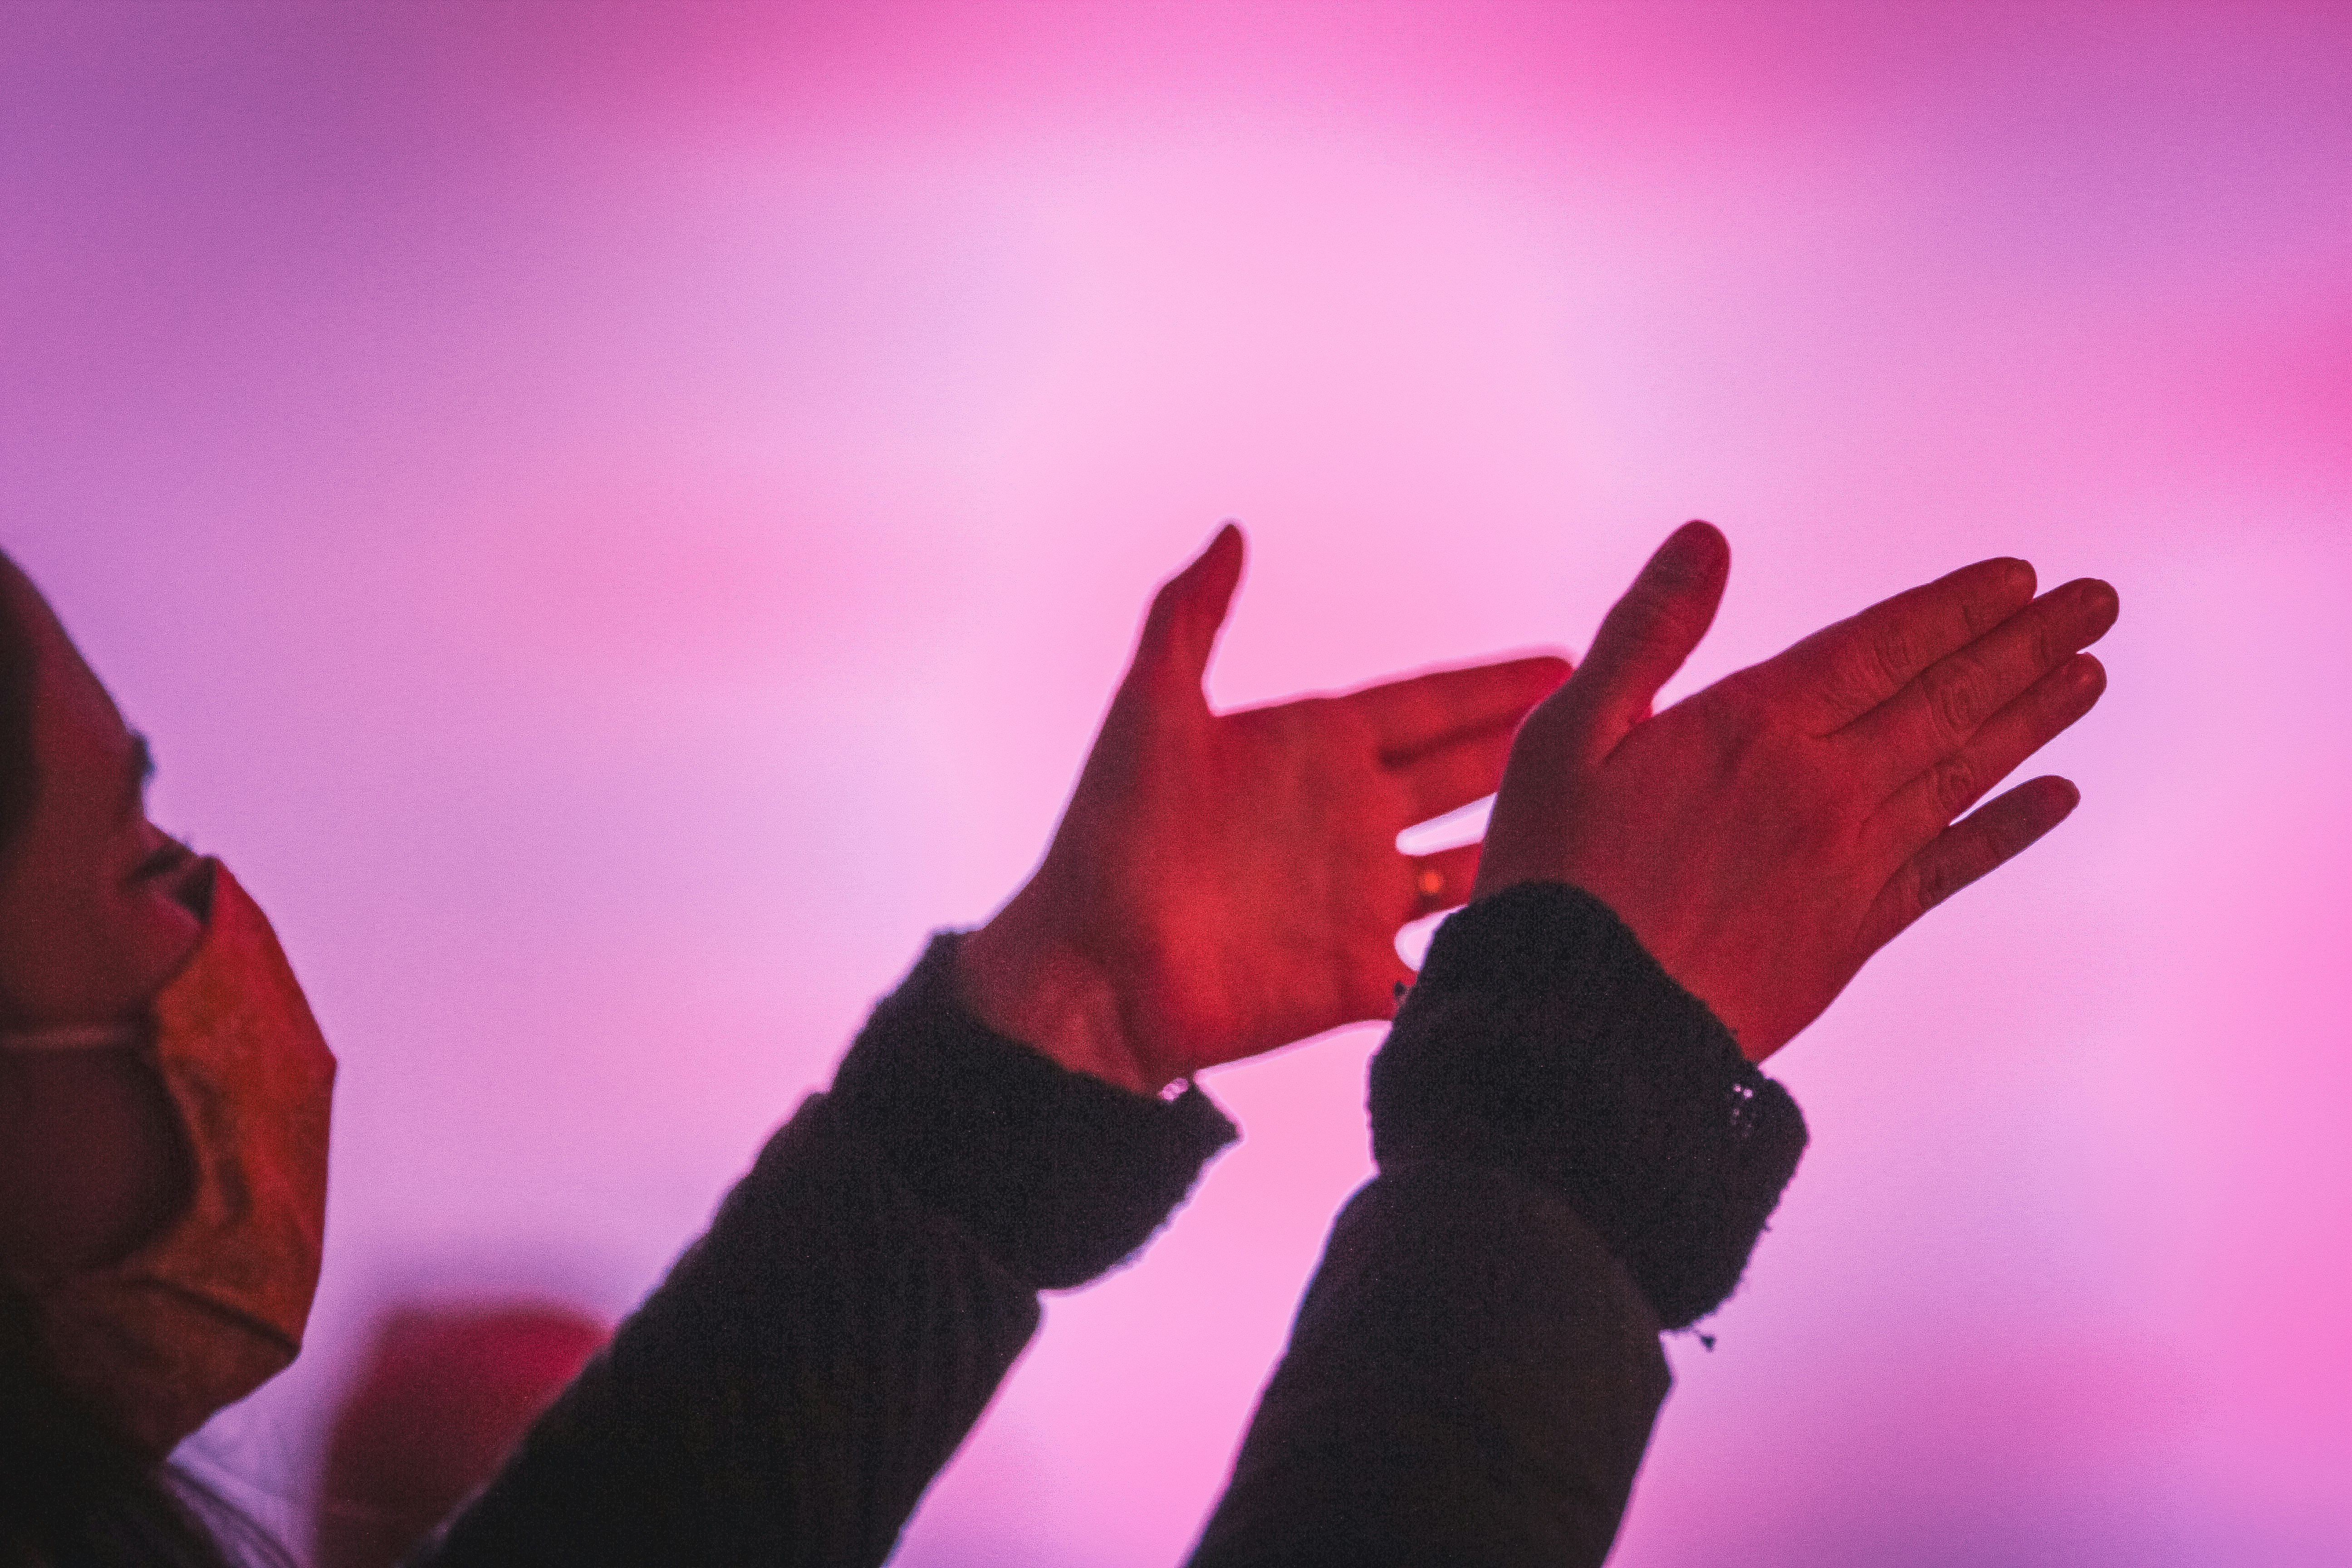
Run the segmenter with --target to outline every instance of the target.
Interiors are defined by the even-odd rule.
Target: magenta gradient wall
[[[1234,704],[1498,649],[1580,644],[1649,546],[1688,515],[1719,521],[1737,552],[1730,600],[1682,690],[1895,589],[1993,552],[2119,586],[2106,703],[2048,754],[2086,798],[2053,840],[1906,935],[1776,1066],[1807,1108],[1815,1142],[1709,1352],[1689,1338],[1615,1561],[1631,1565],[2338,1563],[2352,1556],[2352,1180],[2346,593],[2352,588],[2352,23],[2343,6],[1331,7],[72,6],[0,9],[0,539],[42,582],[162,758],[158,815],[230,859],[276,917],[343,1061],[327,1278],[300,1364],[198,1442],[248,1496],[299,1500],[322,1415],[378,1312],[414,1299],[546,1294],[617,1315],[645,1290],[935,926],[983,918],[1041,848],[1153,583],[1235,515],[1254,556],[1213,686]],[[1247,1134],[1142,1263],[1049,1309],[1046,1330],[911,1528],[906,1565],[1172,1563],[1212,1500],[1335,1204],[1365,1173],[1360,1030],[1212,1077]]]

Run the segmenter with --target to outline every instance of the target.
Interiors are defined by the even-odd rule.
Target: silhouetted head
[[[132,731],[37,588],[14,563],[0,556],[0,1028],[105,1023],[134,1016],[188,957],[203,932],[194,904],[200,867],[189,851],[147,821],[143,789],[152,766],[144,740]]]
[[[287,1558],[210,1494],[161,1468],[62,1391],[26,1283],[108,1258],[148,1235],[184,1206],[188,1161],[174,1115],[153,1072],[130,1049],[0,1056],[0,1561],[133,1561],[193,1568],[225,1568],[233,1560],[283,1563]],[[0,555],[0,1029],[111,1023],[134,1015],[186,961],[200,941],[204,865],[145,819],[146,752],[34,584]]]

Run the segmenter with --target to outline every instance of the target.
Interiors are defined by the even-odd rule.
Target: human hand
[[[430,1533],[493,1478],[530,1427],[612,1335],[603,1323],[575,1309],[520,1300],[476,1304],[402,1306],[379,1326],[329,1429],[314,1524],[312,1562],[320,1568],[386,1568],[404,1561]]]
[[[1408,858],[1394,846],[1402,829],[1462,806],[1494,790],[1519,720],[1567,675],[1566,660],[1542,656],[1423,675],[1341,694],[1213,715],[1201,684],[1244,562],[1241,531],[1228,523],[1195,562],[1159,590],[1137,648],[1043,863],[1024,889],[960,949],[959,975],[967,1000],[984,1022],[1068,1067],[1145,1094],[1201,1070],[1356,1022],[1391,1016],[1395,984],[1412,978],[1393,943],[1402,924],[1465,900],[1477,867],[1476,845]]]
[[[1572,883],[1607,904],[1671,976],[1706,1005],[1759,1063],[1822,1013],[1872,953],[1933,906],[2025,848],[2070,814],[2080,795],[2065,779],[2037,777],[1955,822],[1994,784],[2092,708],[2105,687],[2104,668],[2082,650],[2113,626],[2119,605],[2107,584],[2083,578],[2035,598],[2033,570],[2021,560],[1987,560],[1877,605],[1652,717],[1651,701],[1710,626],[1728,574],[1728,546],[1713,526],[1694,521],[1672,535],[1607,616],[1582,667],[1521,728],[1491,820],[1475,889],[1480,896],[1529,879]]]

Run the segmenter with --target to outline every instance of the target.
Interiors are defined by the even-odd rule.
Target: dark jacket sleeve
[[[1379,1173],[1342,1211],[1220,1503],[1192,1559],[1194,1568],[1447,1563],[1470,1568],[1599,1564],[1607,1555],[1669,1378],[1657,1335],[1710,1312],[1731,1290],[1806,1142],[1801,1118],[1784,1090],[1757,1072],[1705,1006],[1668,978],[1605,906],[1575,889],[1548,883],[1514,888],[1475,904],[1444,924],[1370,1071],[1370,1114]]]
[[[1082,1284],[1137,1251],[1188,1193],[1207,1158],[1234,1137],[1231,1124],[1195,1089],[1171,1102],[1134,1096],[1063,1068],[971,1019],[953,994],[953,936],[938,938],[900,989],[878,1006],[838,1070],[832,1092],[810,1097],[727,1198],[712,1226],[530,1434],[503,1471],[418,1561],[442,1568],[478,1564],[879,1564],[925,1489],[974,1423],[1039,1322],[1036,1291]]]

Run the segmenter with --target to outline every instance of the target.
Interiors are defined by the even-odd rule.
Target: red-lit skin
[[[1395,848],[1398,832],[1493,792],[1518,721],[1568,674],[1567,661],[1548,655],[1418,676],[1348,693],[1213,715],[1202,679],[1243,566],[1243,536],[1230,524],[1155,597],[1135,654],[1042,864],[1030,880],[960,952],[960,975],[968,1002],[983,1020],[1069,1068],[1146,1094],[1198,1071],[1394,1011],[1394,985],[1412,977],[1393,944],[1402,923],[1465,900],[1478,863],[1475,844],[1413,859]]]
[[[1491,821],[1476,887],[1480,895],[1531,879],[1570,882],[1607,902],[1673,977],[1710,1006],[1754,1062],[1769,1057],[1826,1008],[1868,957],[1941,900],[2018,854],[2066,817],[2080,797],[2072,783],[2053,776],[2032,779],[1958,822],[1963,811],[2098,701],[2105,672],[2084,649],[2115,624],[2119,602],[2109,584],[2082,578],[2036,598],[2032,567],[2008,558],[1981,562],[1873,606],[1653,716],[1652,700],[1708,629],[1728,577],[1729,547],[1713,526],[1693,521],[1673,534],[1609,614],[1579,672],[1535,711],[1518,735]]]
[[[143,750],[31,582],[0,558],[0,584],[35,651],[33,741],[39,790],[28,822],[0,864],[0,1029],[132,1020],[192,953],[203,928],[182,899],[198,862],[145,817]],[[125,1252],[175,1213],[185,1194],[184,1155],[173,1112],[156,1075],[128,1047],[55,1053],[0,1052],[0,1263],[35,1278],[88,1267]]]
[[[524,1432],[610,1336],[604,1326],[568,1308],[529,1302],[416,1309],[397,1313],[381,1327],[357,1380],[338,1410],[327,1447],[312,1560],[318,1568],[391,1568],[493,1475]]]
[[[1568,673],[1565,660],[1542,657],[1414,678],[1338,698],[1313,698],[1220,716],[1208,711],[1202,678],[1242,568],[1243,540],[1230,525],[1154,601],[1139,646],[1039,872],[960,952],[960,975],[971,1005],[994,1026],[1071,1068],[1144,1093],[1200,1069],[1392,1011],[1394,983],[1410,975],[1393,947],[1399,925],[1465,898],[1476,868],[1475,845],[1412,859],[1395,849],[1398,831],[1492,792],[1518,721]],[[389,1563],[493,1471],[530,1417],[596,1345],[598,1336],[570,1318],[443,1310],[395,1322],[336,1420],[318,1560],[335,1568]]]

